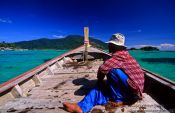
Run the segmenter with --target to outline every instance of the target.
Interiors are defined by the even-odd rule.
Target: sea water
[[[132,56],[138,61],[141,66],[142,67],[150,71],[167,78],[173,81],[175,81],[175,51],[139,51],[135,50],[137,51],[129,51]]]
[[[28,51],[0,51],[0,84],[9,80],[27,71],[47,61],[64,53],[70,50],[30,50]],[[148,51],[150,52],[142,51],[136,51],[132,50],[134,51],[129,51],[132,56],[137,60],[142,67],[148,70],[165,77],[174,81],[175,81],[175,52],[159,51]]]
[[[0,51],[0,84],[25,72],[30,70],[30,69],[34,68],[47,61],[64,53],[68,51],[69,50],[30,50],[28,51]]]

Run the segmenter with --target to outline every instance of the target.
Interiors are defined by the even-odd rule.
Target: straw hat
[[[120,33],[115,33],[117,34],[113,34],[109,41],[105,43],[111,43],[118,46],[122,46],[127,47],[124,45],[125,41],[125,36],[124,35]]]

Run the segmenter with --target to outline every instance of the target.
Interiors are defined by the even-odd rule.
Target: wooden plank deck
[[[96,81],[96,76],[98,68],[103,62],[104,61],[91,61],[90,66],[80,66],[75,68],[74,66],[68,67],[59,68],[53,71],[54,75],[46,75],[41,78],[42,82],[40,86],[34,88],[28,92],[27,97],[25,97],[17,98],[8,102],[1,106],[0,107],[0,113],[5,113],[9,112],[18,113],[68,113],[64,110],[63,109],[62,102],[68,101],[69,102],[77,102],[81,100],[90,90],[95,85]],[[153,113],[157,112],[162,113],[169,113],[169,112],[148,95],[144,92],[144,97],[142,101],[139,101],[134,104],[130,106],[125,106],[115,109],[109,111],[103,106],[97,106],[94,108],[99,109],[100,113],[122,113],[120,112],[127,113]]]

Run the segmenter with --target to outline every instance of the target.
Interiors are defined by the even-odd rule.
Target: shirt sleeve
[[[108,73],[112,68],[116,67],[115,63],[115,59],[111,58],[107,60],[99,67],[98,72],[104,75],[108,74]]]

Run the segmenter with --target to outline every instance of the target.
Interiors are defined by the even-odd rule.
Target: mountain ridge
[[[32,40],[27,41],[23,41],[12,43],[16,45],[16,47],[24,49],[73,49],[79,46],[83,45],[84,39],[84,37],[79,35],[69,35],[63,38],[55,39],[43,38]],[[107,48],[107,44],[102,41],[101,40],[90,37],[90,44],[99,48],[105,49]]]

